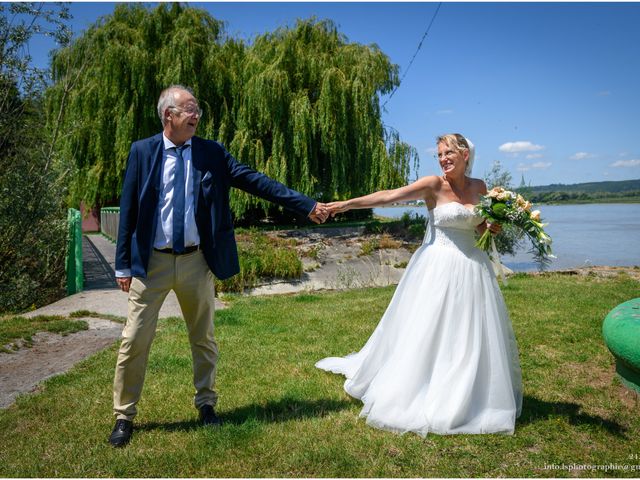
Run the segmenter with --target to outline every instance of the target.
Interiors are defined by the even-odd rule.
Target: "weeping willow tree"
[[[375,190],[396,187],[406,183],[412,168],[416,170],[418,158],[415,149],[400,141],[396,131],[387,132],[382,126],[379,96],[389,92],[398,83],[397,68],[377,47],[350,43],[337,30],[332,21],[299,20],[295,28],[282,28],[272,33],[257,37],[246,53],[239,74],[243,87],[235,104],[235,131],[229,143],[231,152],[241,161],[254,167],[306,194],[318,199],[338,199],[367,193]],[[239,191],[231,201],[236,215],[258,205],[269,208],[259,200]]]
[[[338,199],[405,184],[418,159],[415,149],[400,141],[397,132],[386,131],[382,124],[379,98],[398,84],[397,68],[377,47],[349,43],[330,21],[307,20],[259,37],[249,46],[224,35],[224,25],[202,10],[163,4],[151,11],[140,5],[118,5],[113,14],[101,20],[68,48],[58,53],[53,62],[56,79],[69,76],[69,65],[85,65],[77,86],[70,95],[64,121],[68,135],[60,142],[61,156],[70,160],[72,203],[83,200],[90,205],[112,203],[118,195],[131,141],[154,134],[161,129],[154,107],[161,89],[175,82],[191,86],[204,109],[199,135],[223,142],[237,159],[318,200]],[[236,190],[230,200],[237,219],[260,210],[265,215],[273,205]],[[49,106],[55,106],[63,93],[56,83],[49,93]]]
[[[67,48],[57,52],[52,61],[54,84],[47,93],[48,110],[52,115],[63,96],[67,95],[67,106],[62,123],[66,134],[59,143],[60,157],[67,161],[70,172],[70,204],[77,205],[81,200],[91,206],[113,203],[118,196],[131,142],[158,132],[161,128],[155,109],[155,104],[162,89],[175,82],[191,85],[198,97],[203,99],[205,108],[210,104],[219,105],[228,93],[228,74],[211,63],[222,49],[223,24],[201,10],[163,4],[152,11],[140,5],[119,4],[113,14],[100,20]],[[62,79],[68,78],[72,73],[77,76],[76,86],[71,93],[64,90]]]

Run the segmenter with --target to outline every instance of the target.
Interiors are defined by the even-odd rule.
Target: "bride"
[[[474,146],[460,134],[447,134],[437,138],[438,159],[443,175],[423,177],[414,183],[398,189],[378,192],[365,196],[327,204],[332,215],[358,208],[369,208],[409,200],[424,200],[428,208],[428,224],[424,242],[412,257],[387,309],[372,335],[360,351],[341,358],[331,357],[317,362],[317,368],[345,375],[344,391],[363,402],[361,414],[374,427],[401,433],[412,431],[424,436],[429,432],[440,434],[471,433],[513,433],[515,420],[521,413],[522,389],[517,346],[508,314],[487,254],[475,247],[474,231],[481,233],[488,227],[493,234],[499,232],[500,225],[488,225],[472,209],[487,190],[484,181],[469,177],[474,157]]]

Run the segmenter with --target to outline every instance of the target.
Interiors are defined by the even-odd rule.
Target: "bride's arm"
[[[397,189],[380,191],[364,196],[354,198],[350,200],[328,203],[327,206],[332,216],[353,209],[357,209],[370,208],[387,205],[392,203],[413,200],[426,199],[433,196],[439,185],[439,179],[435,176],[423,177],[411,184]]]

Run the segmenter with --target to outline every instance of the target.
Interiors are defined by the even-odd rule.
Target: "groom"
[[[238,162],[218,143],[194,136],[202,112],[191,89],[175,84],[161,92],[157,108],[163,127],[163,133],[132,143],[121,194],[120,219],[116,251],[116,279],[121,290],[128,293],[128,315],[118,356],[113,387],[114,410],[117,420],[109,439],[112,446],[119,447],[128,444],[133,431],[133,423],[142,389],[150,347],[155,333],[159,310],[169,290],[175,290],[186,323],[193,361],[194,401],[203,425],[217,426],[222,424],[214,409],[218,398],[214,388],[218,351],[214,336],[214,290],[213,273],[222,280],[240,272],[229,201],[230,188],[235,187],[281,205],[318,223],[324,222],[328,215],[325,206]]]

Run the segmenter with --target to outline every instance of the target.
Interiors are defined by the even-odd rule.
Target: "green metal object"
[[[640,393],[640,298],[635,298],[613,308],[605,318],[602,329],[605,343],[616,359],[616,371],[625,386]]]
[[[67,294],[69,295],[83,291],[82,237],[82,221],[80,211],[75,209],[68,209],[68,238],[66,263],[67,283]]]

